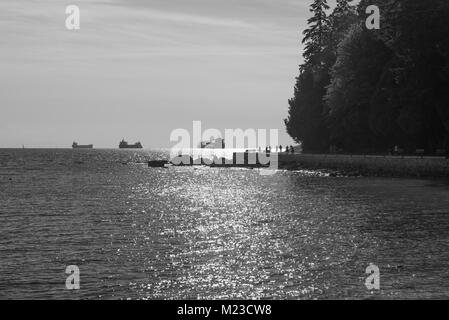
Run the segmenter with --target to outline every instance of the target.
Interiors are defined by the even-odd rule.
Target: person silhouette
[[[280,152],[281,154],[283,150],[283,146],[281,144],[279,147]]]
[[[289,153],[289,147],[287,144],[285,152],[288,153]]]

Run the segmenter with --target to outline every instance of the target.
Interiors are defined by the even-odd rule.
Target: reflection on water
[[[159,158],[157,152],[126,150],[0,150],[0,298],[151,299],[243,298],[247,299],[368,298],[449,298],[449,195],[449,186],[438,181],[394,179],[328,177],[311,172],[294,172],[280,171],[274,176],[261,176],[256,170],[209,168],[183,168],[155,169],[146,167],[145,160]],[[378,265],[381,273],[381,292],[369,293],[364,285],[366,267],[371,263]],[[65,267],[72,264],[79,265],[81,272],[81,290],[74,292],[65,290]]]

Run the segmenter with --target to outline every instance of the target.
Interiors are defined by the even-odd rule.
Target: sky
[[[203,129],[216,128],[224,133],[224,129],[279,129],[279,144],[294,144],[285,132],[283,120],[286,116],[301,58],[301,35],[309,15],[309,0],[63,0],[0,0],[0,147],[70,147],[73,141],[101,148],[117,147],[122,137],[130,142],[141,141],[145,148],[170,147],[170,132],[180,128],[192,131],[192,121],[201,121]],[[67,5],[77,5],[81,12],[81,30],[67,30],[65,26],[66,15],[65,10]]]

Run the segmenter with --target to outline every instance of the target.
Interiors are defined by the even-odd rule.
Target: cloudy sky
[[[281,144],[291,143],[283,125],[301,57],[300,36],[309,15],[308,0],[40,0],[0,0],[0,147],[70,147],[73,140],[83,143],[92,143],[97,147],[115,147],[122,138],[142,141],[145,147],[169,147],[170,131],[179,128],[192,129],[192,120],[201,120],[204,128],[279,129]],[[65,7],[71,4],[78,5],[81,11],[81,30],[71,32],[65,28]]]

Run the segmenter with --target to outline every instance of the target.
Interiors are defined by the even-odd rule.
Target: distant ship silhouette
[[[221,138],[214,139],[216,138],[212,137],[211,137],[210,141],[202,141],[200,144],[200,148],[203,149],[225,149],[225,140]]]
[[[122,149],[142,149],[143,147],[141,143],[139,142],[138,142],[134,144],[128,144],[128,142],[123,139],[122,140],[119,145],[119,148]]]
[[[80,145],[76,142],[73,142],[72,147],[74,149],[92,149],[93,147],[93,145],[92,144],[86,145]]]

